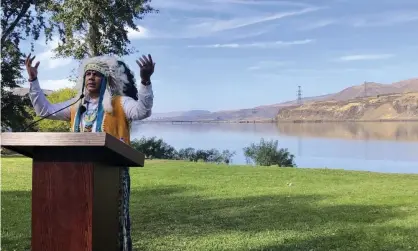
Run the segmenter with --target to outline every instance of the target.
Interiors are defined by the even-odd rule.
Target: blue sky
[[[418,77],[418,0],[307,0],[303,1],[257,0],[153,0],[152,5],[160,10],[159,14],[148,15],[142,20],[137,22],[140,32],[130,32],[133,45],[143,54],[151,53],[156,63],[153,79],[154,96],[154,113],[198,109],[203,109],[212,111],[245,108],[277,103],[295,99],[298,85],[302,87],[303,96],[315,96],[339,91],[346,87],[369,81],[388,83]],[[51,49],[57,43],[47,46],[37,45],[36,54],[41,61],[38,76],[44,89],[56,89],[71,85],[67,79],[76,63],[69,59],[52,59]],[[124,57],[125,61],[140,75],[135,60],[139,55]]]

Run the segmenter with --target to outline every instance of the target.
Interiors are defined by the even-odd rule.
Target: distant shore
[[[367,122],[375,122],[373,123],[380,122],[418,122],[418,119],[376,119],[372,120],[278,120],[274,122],[281,123],[355,123],[362,122],[360,123]]]
[[[377,122],[418,122],[418,119],[385,119],[363,120],[324,120],[326,119],[318,120],[283,120],[267,119],[265,120],[238,120],[234,121],[212,120],[171,120],[151,121],[153,120],[147,121],[141,121],[138,123],[157,123],[180,124],[206,124],[211,123],[209,124],[218,123],[218,124],[225,123],[236,123],[236,124],[240,123],[244,124],[249,123],[257,124],[257,123],[261,124],[268,123],[351,123],[368,122],[368,123],[372,122],[376,123]]]

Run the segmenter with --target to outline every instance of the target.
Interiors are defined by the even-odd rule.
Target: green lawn
[[[231,167],[196,163],[166,161],[149,161],[144,168],[131,169],[132,181],[131,209],[135,250],[191,250],[239,250],[287,250],[418,250],[418,175],[378,174],[374,173],[333,170],[276,168],[235,166]],[[28,250],[30,245],[30,216],[31,160],[24,158],[2,158],[2,250]]]

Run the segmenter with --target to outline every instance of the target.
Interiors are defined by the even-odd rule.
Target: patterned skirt
[[[123,167],[120,172],[121,186],[120,192],[119,209],[119,228],[120,226],[119,235],[119,251],[132,251],[132,247],[130,219],[129,211],[130,191],[130,180],[129,167]]]

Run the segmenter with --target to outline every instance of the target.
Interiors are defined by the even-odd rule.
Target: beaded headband
[[[89,70],[93,70],[99,72],[107,77],[109,76],[109,72],[108,71],[105,67],[101,66],[98,64],[90,63],[85,66],[84,71],[85,72]]]

